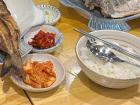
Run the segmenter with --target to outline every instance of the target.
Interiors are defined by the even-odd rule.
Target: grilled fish
[[[22,69],[23,71],[22,61],[19,50],[19,45],[18,47],[19,42],[17,41],[19,41],[19,37],[20,33],[18,27],[16,23],[12,17],[5,4],[2,0],[0,0],[0,50],[6,53],[7,56],[6,57],[3,65],[2,68],[0,75],[2,77],[6,75],[10,70],[15,71],[17,71],[14,73],[22,74],[23,77],[23,74]]]
[[[99,2],[98,4],[97,0],[83,0],[85,4],[86,7],[89,7],[90,10],[95,9],[95,7],[99,7]]]
[[[84,0],[86,6],[92,9],[95,9],[90,7],[91,6],[93,7],[94,4],[94,7],[99,7],[101,9],[101,13],[106,17],[119,18],[125,17],[127,16],[134,15],[140,13],[140,0]]]

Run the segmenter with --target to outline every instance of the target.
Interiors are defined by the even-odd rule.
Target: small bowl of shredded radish
[[[43,92],[51,90],[59,86],[65,78],[66,73],[64,68],[60,61],[55,57],[49,54],[29,54],[23,58],[23,69],[24,77],[19,77],[21,76],[17,75],[14,73],[11,74],[11,79],[15,85],[16,84],[19,87],[25,90],[32,92]]]

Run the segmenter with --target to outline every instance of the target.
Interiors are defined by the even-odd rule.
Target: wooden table
[[[52,54],[57,57],[58,57],[65,67],[67,73],[65,81],[57,88],[53,90],[48,92],[38,93],[32,93],[28,92],[28,94],[31,99],[35,105],[140,105],[140,89],[138,85],[128,88],[129,89],[116,90],[105,88],[96,84],[87,78],[81,70],[77,63],[75,53],[75,47],[76,43],[80,37],[80,35],[72,30],[74,27],[79,28],[81,28],[87,31],[88,31],[88,27],[87,26],[88,20],[85,19],[79,15],[72,9],[65,7],[58,2],[58,0],[35,0],[33,1],[37,4],[46,4],[46,3],[50,4],[59,8],[62,14],[61,20],[56,24],[56,26],[64,35],[64,41],[62,45],[57,51]],[[16,86],[8,79],[5,80],[7,81],[0,81],[0,105],[30,105],[30,103],[23,91]],[[135,19],[137,20],[130,21],[129,23],[132,28],[133,29],[129,32],[135,35],[140,37],[140,19]]]

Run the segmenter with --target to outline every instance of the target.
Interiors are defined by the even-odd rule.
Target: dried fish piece
[[[0,0],[0,16],[2,16],[10,14],[10,13],[7,8],[6,5],[3,0]]]
[[[140,0],[84,0],[85,3],[89,5],[88,6],[90,9],[90,4],[94,3],[94,4],[98,4],[98,8],[99,6],[101,10],[101,12],[105,17],[120,18],[128,16],[133,15],[140,13]],[[95,6],[97,5],[93,5]],[[92,9],[94,9],[93,7]]]
[[[95,8],[95,7],[99,7],[99,2],[98,4],[97,0],[83,0],[87,8],[88,6],[90,9],[91,10]]]
[[[19,45],[18,47],[19,41],[18,43],[19,39],[19,35],[20,33],[16,23],[12,17],[9,12],[4,12],[6,13],[0,13],[0,46],[0,50],[6,53],[7,56],[6,57],[0,74],[1,74],[0,76],[2,77],[4,76],[12,69],[16,71],[15,73],[20,73],[24,78],[23,74],[24,75],[22,71],[23,70],[22,61],[19,51]],[[6,6],[2,0],[0,0],[0,10],[1,8],[0,12],[3,10],[8,11]]]

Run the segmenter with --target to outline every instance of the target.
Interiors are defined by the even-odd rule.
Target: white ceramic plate
[[[126,31],[130,30],[131,27],[127,24],[127,21],[135,19],[139,17],[140,17],[140,14],[138,14],[131,16],[126,17],[118,19],[114,19],[108,18],[103,17],[99,11],[97,10],[96,10],[93,12],[89,10],[89,9],[84,6],[86,5],[84,5],[82,0],[59,0],[61,3],[62,4],[68,7],[70,7],[77,11],[79,14],[88,19],[89,19],[88,27],[93,31],[96,30],[113,30]]]
[[[25,62],[30,59],[33,61],[39,61],[43,62],[44,60],[44,62],[49,60],[53,62],[54,66],[54,69],[56,73],[56,80],[50,87],[46,88],[34,88],[28,85],[23,82],[22,78],[21,78],[18,76],[14,74],[11,76],[11,78],[14,84],[15,84],[21,88],[28,91],[35,92],[41,92],[48,91],[55,88],[61,84],[61,83],[65,78],[65,76],[66,74],[63,66],[57,58],[51,55],[47,54],[30,54],[26,56],[23,61]]]
[[[4,1],[6,4],[11,14],[17,23],[19,27],[21,32],[21,36],[26,32],[33,26],[38,25],[44,23],[45,19],[45,15],[44,12],[37,8],[34,4],[32,0],[4,0]]]
[[[59,10],[59,9],[56,8],[56,7],[49,5],[45,5],[41,4],[43,5],[37,5],[38,8],[44,11],[45,15],[46,13],[45,23],[49,25],[53,25],[57,23],[59,20],[61,16],[61,14]]]
[[[38,53],[50,53],[54,51],[62,44],[63,40],[63,34],[56,28],[52,26],[48,25],[44,25],[36,27],[35,27],[30,30],[24,37],[24,41],[28,46],[28,42],[31,42],[33,37],[42,29],[42,30],[48,32],[57,34],[56,35],[55,40],[56,42],[55,41],[56,45],[56,46],[46,49],[38,49],[34,48],[30,45],[32,47],[32,51]]]

